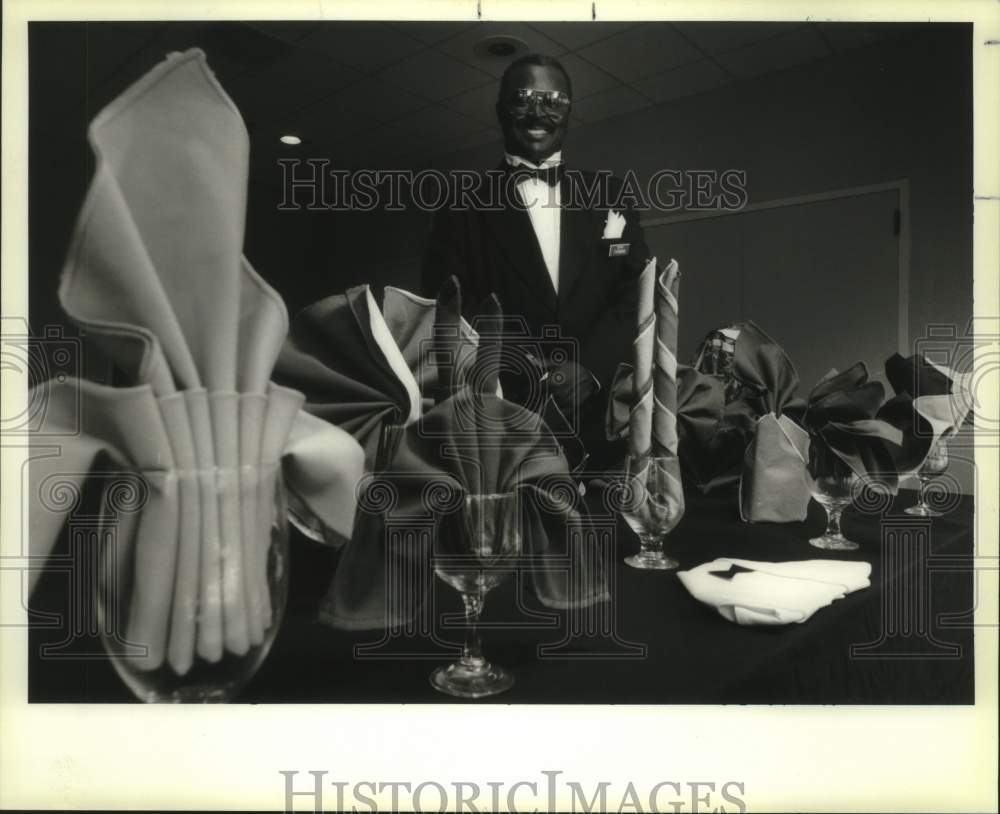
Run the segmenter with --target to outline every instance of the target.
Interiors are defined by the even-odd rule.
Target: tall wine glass
[[[626,461],[623,484],[621,512],[629,525],[640,538],[640,552],[626,558],[625,562],[634,568],[650,570],[667,570],[677,568],[679,563],[674,559],[666,556],[663,550],[665,537],[678,523],[681,515],[678,493],[682,485],[677,471],[677,460],[673,456],[653,456],[640,457],[630,456]]]
[[[859,548],[859,544],[844,537],[840,525],[840,518],[844,509],[851,504],[858,477],[854,472],[827,444],[818,434],[813,433],[811,439],[807,469],[810,492],[815,500],[824,507],[827,515],[827,525],[823,534],[809,540],[810,544],[818,548],[829,550],[855,550]]]
[[[513,561],[521,552],[520,507],[516,493],[467,495],[456,512],[446,517],[435,542],[434,570],[441,579],[460,593],[464,606],[466,622],[466,638],[460,659],[433,672],[429,680],[436,689],[449,695],[466,698],[477,698],[494,695],[510,688],[514,682],[514,676],[505,669],[486,660],[482,654],[478,624],[486,594],[502,582],[513,568]]]
[[[942,513],[931,508],[926,499],[927,489],[932,481],[947,470],[949,462],[947,443],[945,439],[941,438],[934,444],[920,468],[915,473],[919,481],[919,496],[917,504],[904,510],[906,514],[925,517],[940,517]]]

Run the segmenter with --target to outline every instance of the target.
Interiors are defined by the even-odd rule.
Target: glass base
[[[514,683],[514,675],[497,665],[484,661],[474,668],[458,662],[436,669],[430,676],[430,684],[440,692],[457,697],[466,698],[478,698],[496,695],[509,689]]]
[[[904,513],[912,516],[931,517],[938,517],[943,516],[943,513],[934,510],[919,503],[904,510]]]
[[[843,551],[856,550],[859,548],[859,544],[849,540],[840,535],[823,535],[818,537],[810,539],[809,542],[812,546],[822,549],[829,550],[839,550]]]
[[[675,560],[666,556],[661,552],[641,552],[625,558],[625,563],[634,568],[648,570],[669,570],[677,568],[679,563]]]

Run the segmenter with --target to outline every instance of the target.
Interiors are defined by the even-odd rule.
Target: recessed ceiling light
[[[524,41],[515,37],[506,35],[497,35],[484,38],[475,44],[473,50],[475,55],[481,59],[492,61],[507,61],[528,52],[528,46]]]
[[[287,135],[281,135],[280,140],[283,144],[290,145],[297,145],[301,144],[301,138],[294,135],[289,134]]]

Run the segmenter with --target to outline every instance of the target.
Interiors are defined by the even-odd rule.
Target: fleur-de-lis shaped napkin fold
[[[132,387],[112,387],[81,381],[42,383],[48,412],[32,447],[53,453],[35,456],[32,468],[31,540],[33,553],[46,554],[70,508],[44,500],[45,485],[62,476],[79,488],[99,453],[145,479],[150,495],[132,539],[136,552],[126,637],[147,647],[139,666],[152,670],[166,663],[183,675],[196,657],[217,662],[226,653],[240,655],[261,641],[270,622],[261,536],[262,506],[271,506],[278,461],[283,461],[287,481],[331,527],[349,535],[355,508],[354,485],[362,473],[363,452],[349,435],[301,413],[302,395],[268,381],[288,326],[284,303],[243,258],[249,142],[240,114],[212,74],[200,49],[170,55],[97,115],[88,132],[98,163],[77,224],[58,293],[64,309],[108,355]]]
[[[424,601],[433,581],[432,538],[443,515],[455,511],[466,494],[520,493],[523,502],[523,563],[532,575],[537,596],[545,605],[562,608],[586,606],[608,598],[603,570],[578,491],[558,442],[538,415],[496,395],[464,386],[409,426],[401,429],[394,452],[384,468],[373,473],[372,510],[384,515],[385,521],[368,540],[352,540],[337,573],[322,614],[325,622],[338,627],[361,629],[406,624]]]

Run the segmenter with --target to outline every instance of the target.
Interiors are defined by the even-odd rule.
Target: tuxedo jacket
[[[423,294],[433,298],[449,275],[457,276],[462,288],[465,317],[473,319],[479,306],[492,292],[497,295],[506,316],[520,315],[534,337],[542,337],[546,328],[557,327],[562,337],[575,340],[579,351],[577,361],[596,376],[605,402],[617,363],[628,360],[636,326],[636,279],[650,256],[636,212],[630,207],[614,207],[627,218],[621,237],[611,239],[602,237],[609,208],[615,203],[622,182],[609,177],[606,189],[594,194],[596,179],[593,173],[570,170],[561,178],[561,208],[558,294],[554,287],[527,211],[513,183],[506,183],[494,209],[474,207],[438,209],[422,266]]]

